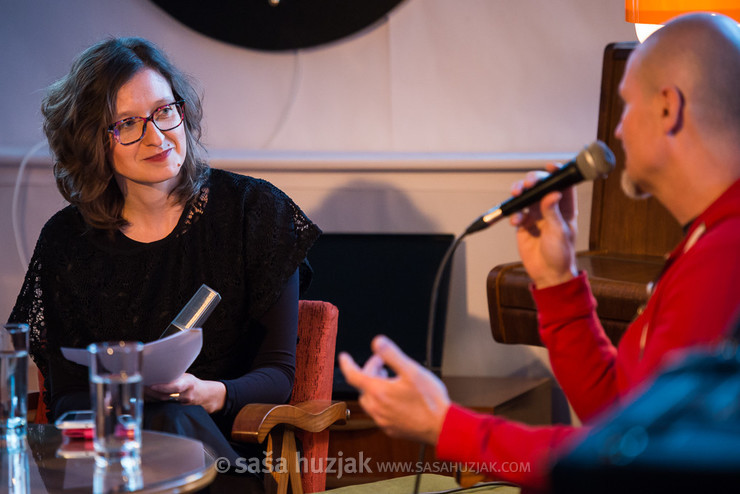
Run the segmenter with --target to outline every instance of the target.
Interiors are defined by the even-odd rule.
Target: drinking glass
[[[0,332],[0,448],[10,451],[20,449],[25,447],[24,441],[26,436],[27,422],[27,403],[28,347],[29,325],[21,323],[16,324],[5,324]]]
[[[4,469],[0,473],[0,477],[5,477],[4,485],[0,485],[0,492],[11,494],[31,494],[30,482],[29,455],[29,449],[22,447],[11,451],[6,451],[0,452],[0,468]]]
[[[96,463],[93,475],[93,494],[106,494],[137,491],[143,488],[143,477],[140,463],[132,462],[131,465],[117,463],[113,463],[102,466]]]
[[[143,411],[141,363],[143,343],[126,341],[94,343],[88,346],[90,357],[90,379],[91,399],[94,415],[94,430],[93,441],[96,465],[102,467],[112,464],[121,464],[125,467],[136,468],[140,462],[141,432]]]

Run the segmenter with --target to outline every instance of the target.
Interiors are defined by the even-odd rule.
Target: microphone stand
[[[437,270],[432,287],[430,298],[430,302],[427,332],[426,353],[424,365],[427,370],[434,373],[432,362],[434,339],[434,329],[438,308],[439,289],[443,275],[455,252],[461,243],[463,239],[471,233],[479,231],[488,227],[496,223],[504,217],[500,212],[500,209],[496,209],[496,215],[490,212],[477,220],[473,223],[461,234],[457,236],[443,257]],[[413,493],[418,494],[421,480],[422,468],[416,474],[415,484]],[[420,448],[419,465],[424,461],[426,450],[426,444],[422,443]],[[441,321],[443,333],[445,331],[446,321]]]

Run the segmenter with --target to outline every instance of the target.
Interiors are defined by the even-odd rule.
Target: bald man
[[[587,278],[575,266],[575,207],[573,191],[551,193],[527,213],[513,217],[520,256],[533,282],[532,292],[539,314],[541,340],[547,346],[554,373],[579,417],[585,424],[646,382],[680,350],[720,342],[740,301],[740,93],[740,27],[727,17],[695,14],[678,18],[655,33],[631,55],[619,90],[625,107],[615,135],[621,139],[626,157],[623,187],[632,196],[654,195],[685,228],[685,238],[671,253],[648,302],[621,339],[618,349],[612,346],[599,323]],[[434,444],[439,458],[451,461],[485,463],[495,476],[534,490],[548,490],[549,468],[558,448],[576,439],[579,429],[566,426],[529,427],[500,418],[477,414],[451,403],[442,382],[404,355],[390,340],[381,336],[373,340],[373,355],[361,370],[347,354],[340,355],[340,365],[349,383],[360,389],[360,404],[387,433]],[[530,175],[512,188],[515,195],[533,184],[538,176]],[[397,377],[387,378],[383,370],[384,362],[395,371]]]

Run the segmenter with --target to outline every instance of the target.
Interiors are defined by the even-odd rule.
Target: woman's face
[[[177,184],[177,176],[186,157],[187,149],[184,123],[169,131],[161,131],[149,120],[142,140],[126,146],[112,139],[110,155],[116,179],[125,197],[132,189],[140,187],[152,187],[169,193]],[[168,82],[163,76],[153,69],[145,68],[136,73],[129,81],[120,88],[117,94],[114,121],[118,121],[131,117],[148,117],[157,108],[174,102],[175,98]]]

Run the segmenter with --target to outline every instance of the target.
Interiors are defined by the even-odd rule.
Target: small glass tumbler
[[[16,450],[0,452],[0,468],[2,468],[2,472],[0,476],[4,481],[0,486],[0,492],[11,494],[31,494],[29,459],[30,449],[26,448],[20,448]]]
[[[140,463],[134,462],[130,465],[117,463],[113,463],[102,466],[96,464],[94,469],[93,478],[93,494],[105,494],[129,492],[133,492],[143,488],[143,477]]]
[[[143,344],[138,342],[121,342],[96,343],[89,345],[91,402],[94,414],[94,430],[93,441],[96,464],[101,467],[119,463],[125,468],[137,469],[140,462],[141,434],[143,410],[141,364]]]
[[[12,451],[24,448],[27,426],[27,399],[28,387],[27,383],[28,371],[28,348],[29,328],[28,324],[18,323],[16,324],[5,324],[0,332],[0,446],[3,450]]]

